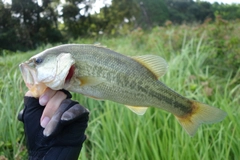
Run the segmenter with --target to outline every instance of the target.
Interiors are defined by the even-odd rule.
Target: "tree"
[[[63,6],[62,13],[61,17],[63,18],[65,29],[66,32],[69,37],[78,38],[79,36],[86,35],[88,29],[89,23],[90,20],[91,22],[91,17],[89,11],[91,9],[92,3],[95,1],[93,0],[66,0],[66,4]]]
[[[137,19],[138,19],[137,21],[139,25],[140,26],[144,28],[149,27],[151,27],[157,25],[163,25],[165,21],[169,19],[169,12],[165,1],[163,0],[136,0],[141,9],[141,13]]]
[[[3,4],[2,0],[0,0],[0,49],[16,50],[17,48],[17,38],[16,27],[19,26],[19,20],[11,16],[11,6],[8,4]]]
[[[197,10],[190,12],[193,13],[194,13],[194,15],[197,21],[204,22],[205,19],[208,18],[214,19],[214,13],[211,3],[207,2],[197,2],[197,6],[198,6]]]
[[[18,50],[22,50],[33,49],[39,45],[49,43],[53,43],[61,41],[62,39],[61,33],[58,28],[58,15],[54,9],[53,4],[58,2],[58,0],[53,1],[47,0],[43,0],[41,5],[36,2],[38,1],[28,0],[12,0],[12,5],[8,4],[4,4],[0,0],[0,32],[1,30],[0,39],[0,48],[5,49],[14,50],[12,51]]]
[[[132,27],[136,21],[139,11],[139,8],[135,0],[121,0],[123,1],[116,0],[112,0],[112,2],[111,6],[107,7],[108,6],[103,7],[100,12],[100,18],[102,18],[103,22],[102,24],[101,22],[102,30],[103,32],[107,34],[112,34],[110,35],[118,34],[122,28],[126,25],[128,26],[127,29],[133,28]]]
[[[212,5],[214,12],[215,15],[220,15],[223,19],[230,20],[240,19],[240,4],[230,4],[232,5],[226,4],[228,5],[222,4],[220,4],[216,2]]]
[[[211,4],[208,2],[195,2],[192,0],[181,0],[183,1],[168,0],[167,3],[170,15],[170,19],[173,23],[177,23],[179,24],[185,22],[193,23],[194,22],[202,22],[207,18],[214,18],[213,10]]]

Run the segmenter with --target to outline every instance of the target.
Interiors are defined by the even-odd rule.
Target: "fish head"
[[[28,88],[32,93],[34,97],[38,97],[42,95],[46,88],[50,88],[54,90],[58,90],[64,88],[65,83],[72,77],[74,70],[74,66],[75,62],[70,53],[62,53],[61,51],[52,49],[51,50],[47,50],[36,55],[32,57],[27,61],[19,65],[21,73],[23,77],[25,83]]]

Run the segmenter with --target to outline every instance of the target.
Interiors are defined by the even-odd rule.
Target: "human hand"
[[[39,97],[39,103],[41,106],[45,106],[45,107],[40,120],[41,124],[42,127],[45,128],[58,108],[63,100],[67,98],[71,98],[71,94],[67,91],[64,90],[58,91],[53,90],[49,88],[47,88],[43,95]],[[25,96],[27,96],[32,97],[32,96],[31,92],[27,92]]]
[[[69,99],[62,100],[56,110],[51,117],[51,119],[44,129],[41,126],[39,121],[42,115],[46,108],[45,108],[39,104],[39,100],[31,96],[31,95],[28,91],[24,99],[24,103],[25,107],[22,113],[19,114],[19,118],[24,124],[24,128],[27,142],[27,146],[29,153],[29,157],[35,158],[35,157],[48,159],[56,159],[54,158],[60,159],[64,157],[68,159],[73,159],[77,158],[85,138],[84,132],[87,127],[88,117],[89,111],[81,106],[76,102]],[[48,102],[55,102],[50,99]],[[47,103],[46,106],[50,104]]]

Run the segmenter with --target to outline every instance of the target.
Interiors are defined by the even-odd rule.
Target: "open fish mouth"
[[[23,63],[22,62],[19,66],[22,76],[26,85],[29,86],[34,85],[36,82],[36,71],[33,71],[35,70],[27,65],[29,64]]]
[[[19,66],[23,79],[25,83],[25,84],[29,90],[33,95],[34,97],[38,97],[43,94],[43,93],[46,89],[48,87],[43,83],[37,81],[37,74],[36,69],[35,69],[31,67],[26,63],[21,63]]]

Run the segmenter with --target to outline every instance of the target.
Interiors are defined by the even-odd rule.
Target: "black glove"
[[[27,144],[29,155],[29,160],[38,160],[42,159],[47,160],[71,160],[78,159],[79,154],[82,147],[82,144],[86,138],[84,134],[87,126],[89,111],[80,105],[76,102],[69,99],[65,99],[60,106],[48,124],[45,129],[40,126],[40,120],[44,107],[40,105],[38,99],[31,97],[24,97],[24,103],[25,107],[23,111],[19,113],[18,119],[24,123],[24,127]]]

